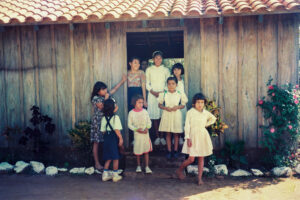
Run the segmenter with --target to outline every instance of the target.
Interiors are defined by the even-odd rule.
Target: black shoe
[[[172,153],[170,152],[168,152],[166,156],[167,159],[171,159],[172,157]]]

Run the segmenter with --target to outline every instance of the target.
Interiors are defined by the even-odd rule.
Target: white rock
[[[72,168],[69,172],[73,174],[81,174],[85,173],[85,168],[83,167],[81,168]]]
[[[224,164],[219,164],[221,165],[216,165],[214,166],[214,170],[216,175],[228,175],[228,170],[226,165]]]
[[[236,177],[245,176],[251,176],[252,174],[247,171],[241,169],[237,169],[239,170],[236,170],[229,175]]]
[[[299,174],[300,174],[300,165],[299,163],[295,169],[296,173]]]
[[[96,169],[95,168],[95,173],[100,174],[102,174],[102,172]]]
[[[29,165],[30,164],[23,161],[17,161],[15,165],[16,167],[14,169],[15,173],[20,173],[24,171]]]
[[[271,170],[274,175],[277,176],[291,176],[292,172],[292,169],[288,167],[276,167]]]
[[[15,167],[7,162],[3,162],[1,163],[0,164],[0,171],[9,171],[13,169]]]
[[[57,167],[52,166],[48,166],[46,169],[46,175],[53,176],[58,174],[58,171]]]
[[[85,170],[85,174],[91,175],[95,173],[95,171],[94,167],[89,167],[91,168],[86,168]]]
[[[30,163],[33,169],[36,173],[39,173],[43,172],[45,168],[44,164],[36,161],[30,161]]]
[[[58,168],[58,171],[65,172],[69,170],[66,168]]]
[[[263,172],[258,169],[251,169],[252,174],[256,176],[262,176],[265,174]]]
[[[191,174],[195,174],[198,175],[198,166],[196,165],[191,165],[187,166],[187,172]],[[203,172],[209,173],[209,169],[205,167],[203,168]]]

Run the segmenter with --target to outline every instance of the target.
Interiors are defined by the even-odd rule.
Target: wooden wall
[[[211,99],[215,99],[222,108],[222,117],[229,126],[224,136],[213,140],[216,148],[221,147],[226,140],[245,140],[247,147],[258,147],[261,136],[259,125],[264,123],[262,115],[256,106],[258,100],[261,96],[266,94],[266,82],[271,75],[277,84],[288,82],[297,83],[298,27],[298,19],[296,15],[264,16],[260,23],[257,16],[243,17],[225,17],[223,23],[219,23],[218,18],[204,19],[184,19],[184,25],[178,20],[166,20],[148,21],[146,28],[142,22],[128,22],[81,24],[76,24],[71,28],[67,25],[47,25],[39,26],[38,30],[31,26],[6,27],[0,34],[0,133],[7,126],[13,127],[17,126],[22,127],[27,126],[30,118],[29,108],[34,104],[40,106],[42,113],[47,114],[53,118],[58,130],[51,139],[54,145],[69,145],[67,133],[74,123],[80,120],[90,120],[92,114],[90,95],[93,85],[97,81],[104,81],[110,88],[120,81],[122,74],[126,72],[126,32],[184,30],[184,51],[186,73],[185,79],[190,101],[194,93],[201,91]],[[119,106],[119,114],[126,129],[127,117],[126,85],[119,89],[115,96]],[[6,146],[5,139],[1,137],[0,146]]]

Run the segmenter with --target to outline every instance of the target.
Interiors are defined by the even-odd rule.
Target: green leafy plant
[[[220,114],[220,109],[213,100],[208,100],[206,103],[206,109],[210,112],[217,118],[215,123],[207,128],[212,137],[216,137],[224,133],[225,129],[229,128],[228,127],[228,125],[224,123],[221,119]]]
[[[33,144],[33,151],[38,152],[39,152],[41,146],[45,144],[45,142],[41,140],[41,136],[43,132],[43,130],[50,135],[52,135],[55,130],[55,126],[52,122],[52,118],[51,118],[47,115],[42,115],[38,106],[32,106],[30,110],[32,111],[32,116],[30,120],[32,127],[28,127],[24,130],[24,134],[19,140],[19,144],[21,144],[25,146],[28,144],[28,141],[32,140]]]
[[[81,121],[77,123],[76,123],[74,129],[69,130],[69,136],[72,142],[73,147],[76,149],[83,151],[88,154],[92,155],[92,147],[90,139],[90,137],[91,123],[87,121]]]
[[[233,167],[240,168],[241,164],[247,165],[248,163],[247,159],[245,155],[244,149],[245,143],[244,141],[239,141],[231,143],[232,142],[227,141],[226,140],[225,145],[221,152],[221,155],[224,160],[224,162],[228,165]]]
[[[265,118],[266,124],[260,126],[263,134],[263,138],[261,142],[262,146],[268,150],[269,158],[268,160],[270,165],[277,166],[292,166],[296,164],[295,156],[297,148],[297,141],[299,137],[299,122],[300,118],[299,113],[299,86],[297,85],[286,84],[280,87],[276,85],[272,84],[272,78],[270,78],[267,84],[268,90],[267,92],[268,96],[267,97],[263,97],[259,100],[258,105],[262,110]]]

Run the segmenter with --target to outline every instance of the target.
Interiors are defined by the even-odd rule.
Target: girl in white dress
[[[181,93],[185,93],[184,81],[183,81],[182,77],[184,74],[184,69],[182,64],[181,63],[177,63],[172,66],[171,74],[177,78],[178,82],[177,87],[176,89]],[[186,115],[187,110],[186,105],[182,110],[181,108],[182,116],[182,120],[183,128],[184,126]],[[184,142],[182,134],[179,139],[179,144],[182,145],[183,145]]]
[[[195,157],[198,157],[198,183],[199,185],[203,184],[202,177],[204,162],[204,157],[212,154],[213,147],[211,139],[209,133],[205,128],[215,123],[216,117],[208,111],[204,109],[206,100],[205,96],[201,93],[197,93],[193,98],[193,103],[192,101],[193,107],[187,113],[185,125],[185,141],[182,149],[182,153],[188,154],[189,156],[181,165],[176,171],[176,173],[179,179],[183,179],[184,177],[183,172],[184,168],[194,162]]]
[[[180,109],[183,109],[188,100],[185,94],[180,92],[176,90],[177,84],[177,77],[169,77],[167,80],[167,84],[168,90],[163,93],[160,93],[158,98],[159,106],[163,111],[161,120],[159,128],[159,131],[166,132],[167,146],[168,153],[166,158],[170,159],[172,157],[171,148],[171,139],[172,133],[174,136],[174,158],[178,158],[178,145],[179,135],[183,133],[182,118],[182,114]]]
[[[163,59],[163,55],[161,51],[155,51],[152,56],[153,58],[154,65],[151,66],[147,68],[146,73],[146,88],[149,92],[148,97],[148,108],[147,110],[152,121],[154,130],[156,135],[156,139],[154,143],[156,145],[161,144],[165,146],[166,142],[161,134],[160,136],[158,129],[160,121],[161,115],[161,111],[158,107],[158,103],[157,99],[158,95],[164,91],[167,78],[171,75],[170,74],[169,69],[163,66],[162,63]]]
[[[134,153],[137,157],[137,167],[136,172],[142,172],[141,167],[140,159],[141,155],[145,155],[145,172],[148,173],[152,173],[151,169],[149,167],[149,154],[152,150],[152,144],[149,135],[149,131],[148,131],[151,127],[151,121],[148,113],[144,108],[143,110],[144,101],[143,97],[140,95],[135,95],[132,100],[132,104],[134,105],[134,109],[133,109],[129,112],[128,119],[128,126],[133,132],[134,130]]]

